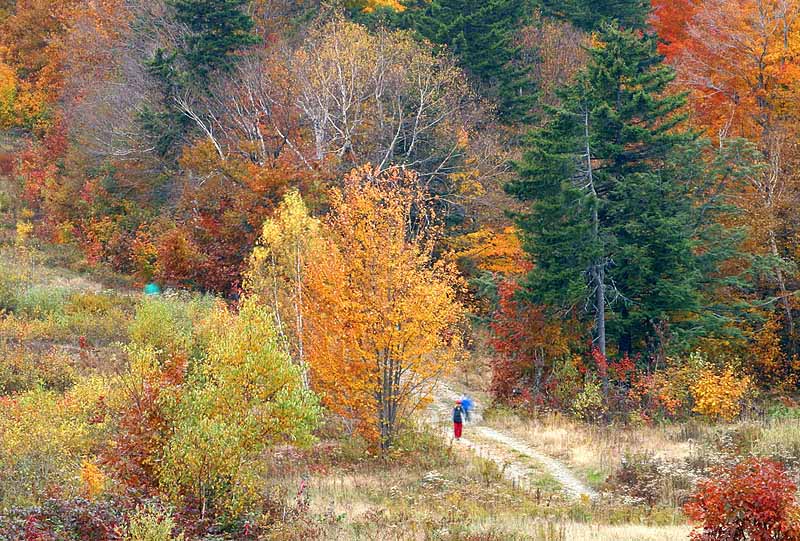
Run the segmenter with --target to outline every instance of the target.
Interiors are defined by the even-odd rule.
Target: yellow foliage
[[[322,392],[326,406],[357,423],[361,431],[377,440],[385,447],[391,444],[397,422],[416,408],[439,376],[451,369],[461,347],[459,327],[465,310],[455,298],[461,281],[451,264],[432,261],[433,240],[439,236],[435,228],[425,228],[436,220],[418,191],[416,175],[397,168],[378,174],[368,166],[354,171],[345,179],[345,190],[331,193],[332,213],[323,228],[324,241],[318,254],[306,271],[306,339],[312,386]]]
[[[311,216],[298,191],[292,189],[284,198],[272,218],[264,223],[261,237],[251,256],[248,269],[244,277],[244,288],[249,295],[270,306],[276,332],[282,344],[296,362],[302,366],[307,382],[303,329],[304,325],[303,310],[303,275],[311,254],[319,248],[320,222]]]
[[[195,375],[176,388],[174,395],[162,398],[170,427],[158,465],[160,483],[167,493],[179,501],[186,497],[196,498],[202,509],[224,509],[234,515],[257,504],[264,480],[258,472],[264,450],[271,445],[288,443],[299,445],[311,443],[321,413],[316,396],[304,387],[300,368],[292,364],[277,342],[268,310],[245,298],[237,314],[221,306],[204,322],[204,361]],[[152,357],[144,366],[145,372],[153,366]]]
[[[64,493],[76,495],[86,489],[83,485],[83,465],[90,454],[105,438],[109,424],[102,415],[108,388],[107,382],[99,379],[89,379],[81,382],[63,396],[53,392],[34,390],[10,397],[0,397],[0,506],[33,505],[40,503],[50,488],[57,487]],[[95,476],[92,481],[95,488],[100,479]]]
[[[34,229],[33,223],[26,221],[19,221],[16,225],[16,231],[15,244],[18,246],[24,246],[27,242],[31,235]]]
[[[0,130],[21,127],[34,128],[41,119],[44,113],[46,97],[41,93],[31,89],[29,85],[19,80],[14,69],[0,60]]]
[[[14,70],[9,66],[0,61],[0,129],[6,129],[14,125],[16,118],[16,99],[18,82]]]
[[[785,354],[781,348],[781,340],[780,336],[781,326],[779,319],[773,315],[764,324],[754,335],[754,339],[751,348],[751,354],[759,376],[767,381],[776,383],[784,379],[789,364]]]
[[[750,388],[751,382],[749,376],[737,377],[732,369],[728,368],[719,374],[710,369],[704,370],[692,386],[691,390],[695,403],[694,411],[713,418],[720,418],[730,422],[741,412],[741,401]]]
[[[529,264],[526,260],[516,229],[512,227],[506,227],[500,233],[485,228],[465,235],[457,240],[456,256],[474,259],[481,270],[506,274],[520,274],[530,269]]]

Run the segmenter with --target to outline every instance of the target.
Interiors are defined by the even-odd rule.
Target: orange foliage
[[[716,135],[758,138],[778,120],[798,114],[795,97],[800,89],[800,21],[798,0],[699,0],[687,9],[678,7],[682,15],[675,20],[665,15],[673,10],[661,5],[662,16],[656,16],[656,28],[673,40],[668,49],[682,82],[692,90],[692,101],[700,121]],[[692,11],[694,15],[687,24],[682,23]]]
[[[531,399],[540,400],[544,390],[554,382],[554,369],[556,362],[568,356],[574,336],[570,336],[563,325],[548,318],[543,307],[532,305],[516,298],[521,288],[515,281],[505,281],[499,285],[499,296],[498,309],[493,315],[491,327],[492,333],[491,345],[497,355],[492,361],[492,394],[502,400],[510,400],[516,390],[524,389],[532,393]],[[529,396],[520,394],[520,398],[525,399]]]
[[[144,277],[149,275],[168,283],[224,292],[237,288],[245,262],[255,243],[263,223],[272,213],[277,202],[289,187],[306,185],[314,179],[314,173],[298,165],[290,154],[284,154],[268,164],[259,165],[247,159],[235,156],[222,159],[210,141],[203,140],[184,149],[179,162],[185,173],[185,183],[174,219],[175,227],[146,227],[137,234],[135,261],[138,273]]]
[[[523,273],[530,270],[530,265],[523,250],[515,227],[505,227],[502,232],[497,232],[487,229],[482,229],[464,236],[460,242],[467,245],[456,253],[457,257],[465,257],[475,260],[479,269],[506,275]]]
[[[785,353],[781,349],[780,333],[781,327],[777,317],[772,315],[754,335],[752,345],[750,349],[752,354],[755,373],[766,382],[778,383],[786,378],[788,365]]]
[[[395,11],[401,12],[406,9],[404,5],[399,1],[397,0],[367,0],[364,8],[363,9],[364,12],[369,13],[373,12],[377,9],[391,9]]]
[[[0,129],[8,129],[16,127],[24,127],[31,129],[43,127],[45,108],[45,97],[43,93],[32,89],[30,84],[20,80],[12,67],[3,62],[3,52],[0,47]]]
[[[707,541],[747,539],[752,541],[795,540],[800,538],[800,511],[796,495],[797,487],[791,476],[783,465],[770,459],[754,457],[735,465],[716,469],[709,478],[700,482],[695,492],[684,507],[687,516],[698,524],[691,536],[692,541]]]
[[[391,444],[399,422],[424,401],[437,377],[450,370],[461,346],[459,327],[465,311],[456,298],[461,282],[451,264],[432,261],[432,248],[441,231],[429,225],[436,219],[419,190],[416,174],[396,168],[380,173],[367,166],[351,172],[345,179],[343,190],[331,191],[331,214],[324,223],[320,252],[307,268],[305,289],[308,299],[305,305],[306,341],[312,386],[320,392],[327,407],[345,417],[356,420],[358,430],[386,448]]]
[[[689,33],[689,23],[697,10],[697,5],[700,0],[652,0],[653,8],[651,22],[663,42],[659,44],[659,51],[669,59],[672,59],[687,47],[687,43],[690,38]]]
[[[18,0],[13,14],[0,23],[0,46],[5,46],[8,50],[7,60],[16,71],[21,80],[31,83],[38,90],[47,93],[50,101],[55,98],[63,80],[63,51],[61,39],[65,31],[71,8],[78,4],[77,0]]]
[[[106,480],[105,476],[95,463],[86,460],[81,464],[80,475],[81,481],[83,488],[84,494],[89,500],[93,500],[102,494],[105,488]]]

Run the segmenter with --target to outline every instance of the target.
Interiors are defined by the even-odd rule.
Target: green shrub
[[[130,342],[140,346],[149,346],[161,352],[163,358],[175,355],[194,356],[199,345],[194,329],[194,324],[209,316],[215,304],[213,297],[194,297],[186,299],[176,295],[174,296],[150,297],[144,298],[136,308],[135,316],[129,328]]]
[[[17,309],[18,301],[20,295],[27,285],[24,275],[18,268],[9,261],[4,261],[0,260],[0,312],[5,311],[10,312]],[[0,254],[1,259],[6,254]]]
[[[453,462],[452,450],[446,445],[439,432],[427,425],[421,427],[410,425],[401,425],[391,451],[389,455],[393,460],[403,462],[421,470],[428,471],[445,468]]]
[[[173,537],[173,531],[177,528],[173,519],[166,511],[153,506],[146,506],[138,509],[131,517],[126,532],[125,541],[183,541],[184,537],[182,533]]]
[[[182,392],[165,406],[171,427],[169,439],[164,443],[159,475],[161,484],[175,500],[194,499],[205,513],[231,517],[250,509],[256,503],[264,480],[257,473],[263,466],[262,454],[269,446],[282,443],[310,444],[322,413],[318,398],[303,386],[301,371],[282,349],[272,329],[272,316],[265,308],[246,302],[237,315],[219,307],[207,323],[204,362],[182,387]]]
[[[21,293],[17,300],[16,312],[17,311],[29,317],[42,319],[51,316],[57,317],[64,315],[64,309],[70,294],[70,290],[66,288],[39,285],[35,285],[28,288]]]
[[[780,420],[785,419],[800,420],[800,407],[790,407],[781,403],[777,403],[770,406],[767,413],[768,417],[772,420]]]

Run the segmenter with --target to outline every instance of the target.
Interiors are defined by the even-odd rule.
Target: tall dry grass
[[[701,425],[629,426],[598,426],[582,423],[557,413],[547,414],[532,420],[522,419],[508,412],[501,415],[488,417],[489,422],[494,426],[510,433],[548,455],[558,458],[585,476],[590,484],[601,485],[605,478],[613,473],[626,455],[637,453],[647,453],[660,458],[679,459],[691,456],[697,449],[698,441],[702,439],[709,429]]]

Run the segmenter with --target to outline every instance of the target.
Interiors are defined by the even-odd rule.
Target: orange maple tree
[[[698,0],[652,0],[652,7],[651,24],[655,27],[662,42],[659,46],[659,51],[668,58],[673,58],[686,48],[689,38],[689,23],[697,10]]]
[[[656,1],[654,24],[660,36],[669,43],[662,49],[676,66],[680,81],[692,91],[692,101],[699,120],[715,135],[720,137],[739,136],[760,140],[779,123],[797,113],[796,95],[800,78],[800,69],[797,62],[800,57],[800,2],[792,0],[699,0],[692,2],[664,2]]]
[[[453,265],[442,260],[434,261],[433,250],[441,232],[430,204],[419,189],[416,173],[396,168],[381,172],[367,166],[354,170],[345,178],[343,190],[334,189],[330,195],[331,213],[324,222],[319,252],[305,271],[305,340],[313,387],[321,393],[328,408],[355,422],[354,428],[386,448],[391,446],[401,420],[424,402],[437,378],[450,370],[461,350],[460,326],[464,318],[464,308],[457,299],[457,292],[463,285]]]

